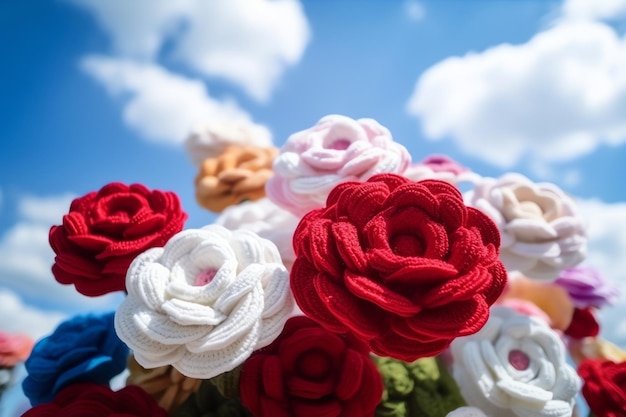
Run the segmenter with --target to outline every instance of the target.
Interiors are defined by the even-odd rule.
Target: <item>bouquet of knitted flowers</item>
[[[263,130],[221,122],[192,132],[186,146],[199,171],[195,179],[197,204],[219,215],[213,223],[197,229],[185,228],[186,215],[175,192],[149,189],[139,184],[112,183],[74,200],[65,216],[50,231],[50,243],[56,255],[52,271],[55,279],[89,297],[124,291],[125,299],[114,313],[73,317],[37,343],[25,364],[28,374],[22,388],[33,406],[24,417],[84,415],[104,416],[403,417],[516,416],[567,417],[575,414],[580,393],[597,416],[626,416],[626,358],[620,349],[598,338],[597,310],[616,299],[615,287],[584,262],[587,244],[585,222],[572,199],[554,184],[536,183],[516,173],[486,179],[442,155],[427,156],[417,163],[389,130],[374,120],[328,115],[312,127],[291,135],[279,150]],[[111,389],[110,381],[122,374],[124,387]]]

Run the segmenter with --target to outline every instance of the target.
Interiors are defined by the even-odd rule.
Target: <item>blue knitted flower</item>
[[[108,384],[111,378],[119,374],[125,369],[129,352],[128,348],[117,336],[114,329],[114,312],[101,315],[89,315],[77,316],[60,324],[51,335],[40,340],[35,346],[25,365],[28,375],[23,382],[23,390],[33,406],[51,401],[57,393],[65,386],[79,382],[91,382],[99,384]]]

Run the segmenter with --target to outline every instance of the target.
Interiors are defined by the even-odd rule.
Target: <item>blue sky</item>
[[[192,124],[231,116],[263,125],[272,132],[274,143],[279,147],[291,133],[312,126],[322,116],[333,113],[376,119],[391,131],[395,140],[405,145],[417,161],[433,153],[445,153],[484,176],[499,176],[508,171],[520,172],[535,180],[553,182],[577,198],[590,224],[590,253],[586,263],[600,269],[626,289],[626,189],[621,180],[626,174],[626,5],[626,0],[439,0],[435,1],[315,0],[158,1],[34,0],[0,2],[0,52],[4,58],[0,70],[0,209],[0,328],[27,330],[36,338],[48,332],[61,318],[81,311],[114,309],[119,296],[87,299],[55,282],[49,271],[53,255],[47,244],[47,231],[68,209],[70,200],[113,181],[140,182],[150,187],[177,191],[190,218],[186,227],[197,227],[212,222],[215,217],[197,206],[193,197],[194,168],[182,143]],[[604,314],[605,336],[626,345],[626,300]]]

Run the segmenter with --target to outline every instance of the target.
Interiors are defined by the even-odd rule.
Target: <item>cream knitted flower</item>
[[[584,220],[578,212],[574,201],[555,185],[548,183],[535,183],[520,174],[510,173],[498,179],[484,178],[470,191],[465,194],[466,204],[479,209],[492,218],[498,227],[501,234],[500,258],[509,272],[517,271],[532,279],[555,280],[562,270],[575,266],[585,258],[587,242]]]
[[[364,119],[354,120],[348,117],[339,115],[331,115],[321,118],[316,125],[311,128],[292,134],[287,140],[274,162],[274,175],[266,184],[266,194],[275,204],[300,216],[313,209],[323,207],[331,190],[340,183],[350,181],[364,181],[376,174],[383,173],[403,174],[410,163],[411,157],[405,147],[393,141],[390,131],[372,119]]]
[[[507,307],[493,307],[488,323],[476,334],[455,339],[450,346],[453,359],[453,374],[468,405],[477,407],[489,415],[501,417],[568,417],[572,415],[575,397],[581,386],[581,382],[574,369],[566,363],[565,348],[559,336],[543,321],[533,317],[522,315]]]
[[[230,231],[221,226],[212,225],[199,229],[188,229],[172,237],[163,248],[153,248],[138,256],[128,270],[126,282],[128,295],[115,314],[115,328],[120,338],[131,348],[138,363],[147,369],[171,365],[189,378],[208,379],[233,369],[247,359],[252,352],[271,343],[280,334],[295,305],[290,291],[287,271],[274,244],[247,230]]]
[[[226,208],[222,214],[216,219],[215,224],[221,225],[231,230],[237,230],[242,229],[249,230],[257,234],[261,237],[272,241],[277,247],[285,265],[289,270],[295,259],[295,255],[293,247],[293,234],[299,222],[299,218],[287,211],[279,207],[266,198],[258,200],[246,202]]]

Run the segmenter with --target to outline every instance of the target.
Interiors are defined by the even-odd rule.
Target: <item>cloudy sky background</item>
[[[626,0],[491,0],[383,1],[213,0],[133,0],[37,0],[0,3],[0,97],[0,329],[29,332],[35,339],[49,333],[61,319],[80,312],[113,310],[121,298],[117,295],[89,299],[56,282],[49,271],[54,258],[47,240],[49,227],[60,222],[72,199],[113,181],[140,182],[151,188],[177,191],[190,217],[187,228],[211,223],[215,217],[197,206],[192,193],[195,168],[184,151],[184,140],[193,125],[224,117],[266,125],[279,147],[291,133],[311,126],[324,115],[338,113],[355,118],[372,117],[391,130],[395,140],[407,146],[416,161],[434,153],[444,153],[481,174],[496,177],[513,170],[538,181],[553,182],[577,198],[589,225],[590,251],[586,262],[619,283],[625,296],[602,316],[604,337],[626,347],[626,185],[626,27]],[[8,417],[20,399],[13,394],[1,408]]]

